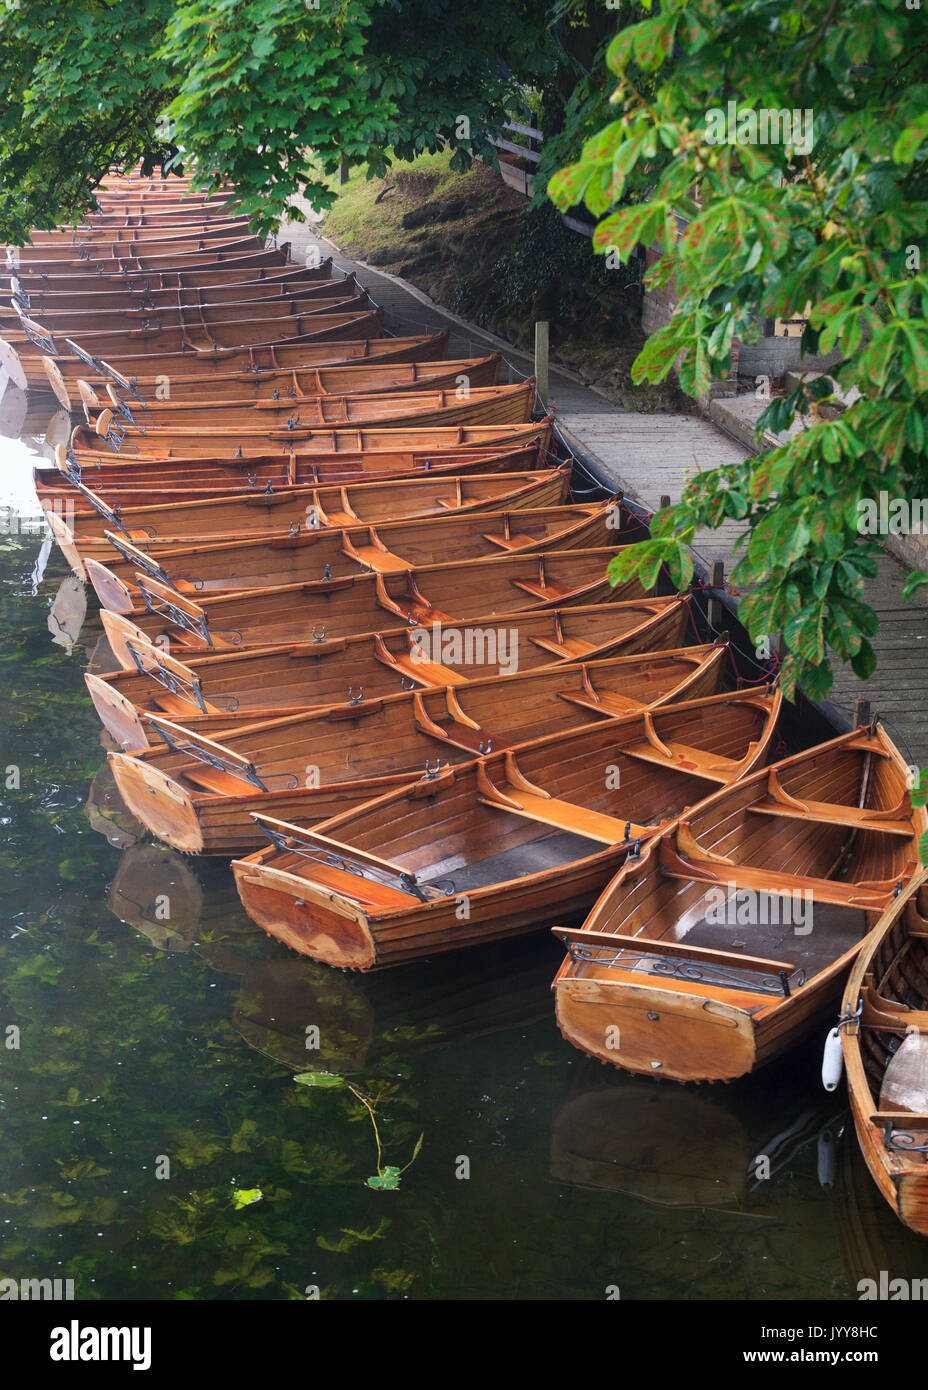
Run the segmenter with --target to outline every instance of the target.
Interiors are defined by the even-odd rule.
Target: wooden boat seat
[[[801,819],[864,830],[870,829],[906,837],[912,836],[912,824],[906,813],[909,808],[909,797],[905,792],[896,806],[886,812],[812,800],[801,800],[790,795],[781,785],[776,769],[771,769],[768,778],[768,800],[753,804],[749,809],[760,814]]]
[[[584,656],[595,649],[594,644],[579,638],[568,639],[558,642],[549,639],[537,637],[530,637],[530,642],[542,650],[550,653],[562,659],[574,659]]]
[[[360,874],[353,874],[325,864],[313,862],[306,876],[368,907],[387,909],[422,905],[419,898],[388,885],[380,883]],[[257,875],[255,881],[260,884],[261,878]]]
[[[609,845],[621,844],[628,838],[644,838],[654,833],[656,827],[645,827],[552,797],[540,788],[535,787],[521,775],[511,752],[506,752],[505,759],[507,790],[503,792],[493,784],[483,764],[479,764],[477,770],[478,799],[484,804],[494,806],[561,830]]]
[[[410,562],[376,545],[351,546],[352,556],[372,570],[385,573],[393,573],[408,570]],[[344,550],[349,553],[346,545]]]
[[[684,860],[672,844],[663,842],[660,849],[660,871],[670,877],[724,884],[734,881],[738,888],[778,894],[790,888],[812,891],[814,901],[878,911],[885,907],[894,886],[894,880],[879,884],[848,883],[805,876],[789,875],[748,865],[742,865],[721,856],[700,857],[698,845],[691,856]],[[688,823],[682,822],[676,838],[682,849],[683,829]]]
[[[864,1027],[895,1029],[913,1027],[921,1031],[928,1032],[928,1011],[910,1009],[897,1001],[889,999],[879,994],[872,981],[868,979],[861,992],[862,1012],[860,1022]]]
[[[727,781],[737,772],[740,762],[671,740],[663,746],[668,750],[664,753],[647,741],[631,745],[622,751],[629,756],[664,766],[673,766],[691,773],[716,780]]]
[[[467,684],[467,678],[455,671],[439,663],[414,659],[411,654],[392,654],[384,645],[382,653],[378,645],[377,654],[379,659],[405,676],[431,688],[455,684]]]
[[[528,594],[544,601],[562,599],[571,592],[569,586],[556,581],[531,581],[514,579],[510,581],[514,586]]]
[[[571,692],[558,692],[558,698],[582,708],[604,715],[618,715],[634,712],[641,709],[641,702],[612,692],[604,692],[602,696],[595,697]]]
[[[911,823],[904,821],[878,821],[873,819],[872,814],[865,810],[829,803],[809,802],[805,811],[772,802],[762,802],[747,808],[753,812],[770,816],[801,819],[824,824],[850,827],[861,830],[869,829],[910,838],[913,832]]]
[[[183,774],[186,780],[198,787],[209,792],[221,795],[232,795],[239,796],[243,794],[249,785],[241,779],[227,772],[204,765],[195,769],[185,770]]]
[[[870,1113],[869,1119],[871,1123],[883,1127],[891,1122],[896,1129],[923,1130],[928,1128],[928,1114],[916,1111],[877,1111]],[[913,1153],[910,1157],[924,1159],[924,1155]]]
[[[535,543],[535,538],[525,533],[511,533],[507,535],[500,533],[483,533],[483,538],[489,543],[504,551],[512,551],[528,547]]]

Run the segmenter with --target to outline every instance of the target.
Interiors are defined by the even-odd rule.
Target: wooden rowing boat
[[[239,278],[244,274],[249,278],[264,271],[293,268],[289,255],[289,244],[277,249],[266,249],[249,253],[217,253],[216,259],[208,262],[199,261],[189,267],[156,265],[147,269],[123,262],[107,271],[87,262],[64,272],[32,272],[26,267],[8,261],[7,269],[16,277],[21,290],[30,296],[40,296],[48,292],[93,291],[94,287],[121,286],[141,293],[151,276],[177,275],[205,277],[209,283],[219,283],[224,276]]]
[[[85,266],[87,273],[100,269],[105,273],[117,273],[121,264],[126,262],[131,269],[182,269],[208,263],[220,256],[258,254],[265,246],[263,239],[253,236],[231,235],[227,232],[215,237],[205,234],[199,237],[154,241],[140,240],[102,243],[86,248],[88,254],[80,255],[80,248],[18,248],[17,265],[28,273],[37,275],[58,273],[73,274]]]
[[[151,247],[169,255],[175,250],[199,249],[202,242],[232,240],[248,235],[248,217],[235,217],[224,214],[220,217],[200,217],[181,222],[157,222],[148,226],[123,226],[116,222],[97,227],[84,225],[65,230],[33,231],[26,246],[20,249],[21,254],[37,260],[60,257],[65,260],[84,259],[96,255],[113,255],[113,247],[132,246],[133,252]]]
[[[119,419],[127,405],[141,427],[201,424],[214,429],[217,416],[252,426],[265,420],[269,411],[303,417],[303,401],[313,410],[318,399],[327,401],[374,395],[405,396],[421,392],[438,391],[460,392],[496,386],[500,362],[499,353],[483,358],[442,361],[387,361],[299,371],[253,374],[250,379],[233,378],[224,387],[201,383],[196,393],[182,381],[172,390],[169,402],[126,400],[111,382],[102,398],[86,381],[78,380],[78,395],[89,425],[93,416],[110,407]]]
[[[165,353],[200,347],[204,350],[291,341],[314,331],[333,316],[371,312],[376,308],[367,293],[347,284],[343,291],[333,288],[329,298],[323,293],[295,299],[292,310],[290,301],[263,301],[183,309],[168,322],[168,316],[141,314],[138,322],[119,314],[115,320],[124,319],[123,325],[104,330],[80,328],[80,341],[86,351],[118,361],[136,352]],[[30,343],[52,357],[63,355],[68,349],[55,336],[57,329],[48,328],[20,312],[18,328],[3,325],[4,340],[16,349]]]
[[[683,640],[689,605],[688,597],[669,597],[471,619],[468,625],[475,635],[469,647],[452,638],[435,643],[427,662],[407,626],[368,636],[295,645],[185,656],[183,663],[144,639],[133,625],[115,614],[104,618],[114,654],[129,665],[108,675],[86,672],[85,680],[100,719],[120,748],[144,748],[149,740],[139,712],[161,713],[186,725],[222,714],[262,717],[272,705],[287,709],[327,707],[355,694],[367,699],[383,698],[402,690],[460,685],[463,680],[508,674],[515,664],[523,672],[560,662],[590,660],[679,647]],[[512,646],[510,633],[516,632],[517,647]]]
[[[382,333],[380,310],[370,309],[304,316],[303,332],[290,332],[294,324],[268,326],[260,320],[250,324],[226,325],[208,336],[174,332],[176,346],[164,350],[152,341],[151,331],[135,330],[132,347],[115,343],[119,355],[110,367],[129,379],[138,374],[168,377],[181,361],[199,373],[212,364],[245,368],[256,350],[276,355],[278,346],[299,347],[342,340],[378,339]],[[36,355],[27,352],[23,343],[16,344],[0,336],[0,350],[32,389],[43,389],[48,381],[45,359],[53,358],[64,375],[71,365],[69,354],[80,359],[73,379],[86,374],[86,365],[100,371],[106,350],[105,339],[97,342],[95,354],[68,338],[59,343],[35,324],[31,343]]]
[[[208,732],[151,715],[141,716],[151,735],[164,739],[165,747],[108,754],[117,786],[130,811],[153,833],[182,851],[226,855],[254,848],[262,837],[251,816],[258,812],[286,819],[323,820],[393,788],[420,783],[419,797],[448,784],[451,765],[470,763],[491,738],[509,747],[551,732],[601,723],[616,724],[611,710],[625,705],[643,664],[657,659],[648,655],[460,684],[450,697],[449,688],[402,693],[384,699],[343,703],[316,711],[254,722],[248,717],[232,729],[229,720]],[[690,677],[717,679],[721,649],[688,659]],[[589,699],[585,687],[592,682],[600,701]],[[558,688],[574,698],[558,699]]]
[[[209,304],[277,295],[284,296],[313,284],[340,283],[339,277],[334,277],[331,257],[316,266],[303,267],[292,265],[224,270],[211,272],[155,272],[144,278],[98,277],[99,282],[81,289],[40,288],[26,298],[18,277],[11,277],[11,289],[27,313],[52,326],[57,326],[57,314],[91,310],[140,309],[157,312],[180,303],[199,302],[200,296]]]
[[[269,673],[263,689],[245,691],[246,707],[241,706],[236,695],[189,720],[164,688],[161,693],[172,717],[209,738],[223,740],[258,720],[324,711],[350,704],[364,715],[385,699],[411,701],[417,725],[444,741],[476,754],[489,751],[494,739],[504,746],[599,719],[618,717],[639,709],[717,693],[723,674],[727,645],[720,643],[655,652],[649,651],[579,663],[557,662],[515,674],[521,637],[517,629],[490,628],[484,631],[484,647],[493,659],[478,663],[461,660],[457,668],[425,663],[426,674],[404,677],[402,664],[391,663],[387,639],[368,639],[368,650],[379,660],[383,676],[372,670],[372,686],[335,684],[342,663],[326,659],[321,671],[312,654],[261,648],[256,654]],[[132,750],[151,745],[145,714],[162,712],[127,710],[116,683],[87,674],[87,684],[101,717],[120,731],[119,744]],[[145,671],[170,675],[175,688],[185,687],[189,698],[198,692],[164,653],[156,667],[151,648],[129,638],[130,648]],[[531,709],[506,711],[519,698],[536,702]],[[319,688],[311,678],[323,674],[328,684]],[[502,715],[495,709],[495,700],[508,701]],[[496,636],[505,655],[496,656]],[[507,684],[502,692],[497,682],[505,677]],[[359,642],[350,654],[358,659]]]
[[[195,398],[206,389],[232,394],[275,389],[288,390],[288,381],[296,393],[304,371],[312,374],[324,367],[350,365],[381,367],[385,364],[433,362],[445,358],[449,331],[439,333],[408,338],[336,339],[301,345],[251,348],[238,353],[225,351],[205,362],[184,353],[162,359],[169,366],[166,371],[122,373],[100,361],[87,356],[69,359],[44,357],[40,359],[46,380],[42,382],[43,389],[50,386],[66,411],[81,409],[79,381],[102,396],[112,387],[121,398],[144,405],[165,391],[165,381],[173,399]]]
[[[626,866],[607,888],[581,929],[557,929],[570,950],[555,980],[557,1019],[563,1035],[581,1049],[622,1069],[684,1081],[729,1080],[748,1073],[786,1050],[832,1009],[862,940],[899,885],[905,885],[917,862],[917,841],[927,823],[925,812],[911,808],[905,763],[883,728],[857,730],[786,759],[717,794],[646,847],[640,862]]]
[[[462,359],[455,361],[387,361],[309,370],[257,374],[244,382],[237,376],[215,389],[208,385],[210,401],[189,405],[195,396],[187,386],[188,400],[182,390],[168,409],[126,398],[109,382],[103,400],[85,380],[78,380],[77,387],[85,418],[90,424],[92,416],[110,407],[120,424],[128,409],[141,427],[174,422],[175,414],[179,423],[188,425],[199,417],[211,427],[227,410],[254,424],[264,420],[266,409],[284,408],[293,416],[301,415],[304,400],[313,411],[320,400],[375,396],[408,396],[427,391],[459,391],[464,381],[468,387],[495,387],[499,368],[499,355],[480,359]]]
[[[437,563],[481,562],[500,556],[595,548],[623,542],[618,508],[613,502],[545,508],[432,517],[427,523],[418,518],[342,528],[331,527],[305,530],[299,534],[166,547],[152,542],[143,551],[117,532],[106,532],[113,551],[105,563],[88,556],[84,565],[102,606],[114,612],[131,613],[142,600],[135,576],[142,574],[181,594],[203,600],[214,594],[249,591],[368,573],[405,573],[411,568]]]
[[[367,970],[540,929],[566,911],[582,911],[643,838],[654,834],[670,816],[703,799],[720,781],[765,757],[780,697],[744,691],[639,714],[538,740],[391,790],[363,807],[348,806],[312,831],[304,814],[295,825],[279,815],[270,800],[257,811],[256,822],[272,841],[271,847],[232,865],[243,906],[260,926],[292,948],[335,966]],[[685,770],[671,752],[665,759],[654,740],[674,743],[680,731],[701,753],[702,771]],[[641,746],[655,756],[640,759]]]
[[[68,521],[68,506],[78,494],[85,498],[87,487],[113,507],[162,505],[169,501],[192,502],[243,495],[273,497],[280,490],[321,485],[325,487],[426,479],[463,479],[472,475],[532,471],[547,458],[547,427],[489,432],[486,444],[420,449],[414,448],[333,454],[272,454],[259,461],[251,459],[190,463],[180,474],[174,462],[136,467],[124,460],[121,471],[115,473],[110,466],[84,470],[60,448],[58,455],[61,465],[55,469],[38,463],[34,467],[35,486],[43,507],[56,508]],[[75,491],[78,482],[84,490]]]
[[[404,625],[430,633],[434,624],[455,628],[479,610],[485,615],[533,609],[592,604],[644,597],[642,586],[633,578],[612,587],[606,572],[614,547],[510,556],[475,563],[434,564],[386,574],[374,572],[226,594],[199,595],[200,603],[147,575],[135,576],[143,604],[128,615],[145,638],[162,646],[166,640],[175,654],[211,648],[280,645],[368,634]]]
[[[886,910],[863,945],[850,974],[843,1000],[839,1027],[856,1137],[872,1178],[897,1217],[918,1234],[928,1235],[928,958],[928,871],[922,869]]]
[[[460,425],[516,425],[530,422],[535,399],[534,379],[518,385],[456,390],[424,389],[409,393],[378,393],[344,397],[312,397],[293,403],[228,407],[208,414],[201,426],[149,423],[149,416],[135,408],[117,417],[110,408],[98,415],[93,426],[77,425],[71,435],[71,449],[78,459],[108,443],[119,453],[139,450],[139,457],[169,459],[217,458],[227,455],[249,458],[276,449],[317,447],[318,431],[376,424],[390,430],[449,428]],[[228,432],[219,426],[228,416]]]
[[[566,501],[570,465],[515,473],[495,473],[361,483],[344,487],[303,486],[270,493],[243,493],[191,502],[169,502],[143,507],[115,509],[83,485],[78,486],[78,506],[46,508],[47,521],[75,573],[87,580],[84,561],[88,556],[106,562],[114,553],[105,533],[112,530],[146,552],[153,546],[181,546],[196,540],[212,542],[290,535],[306,530],[433,516],[456,515],[559,505]]]
[[[129,302],[112,304],[97,302],[84,307],[69,305],[57,307],[49,296],[44,296],[43,308],[30,302],[28,309],[17,295],[10,310],[0,310],[0,330],[13,341],[21,326],[21,317],[24,313],[50,334],[67,334],[79,340],[98,333],[121,334],[142,326],[182,327],[236,318],[278,318],[311,311],[315,300],[339,302],[354,299],[360,292],[355,275],[321,278],[313,274],[304,280],[242,282],[233,286],[217,289],[215,299],[210,288],[189,291],[174,290],[162,295],[160,302],[153,302],[150,294],[141,298],[129,295],[121,296]]]

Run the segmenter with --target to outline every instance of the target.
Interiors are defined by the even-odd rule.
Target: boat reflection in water
[[[197,863],[196,868],[180,854],[163,845],[151,842],[134,844],[123,853],[110,888],[108,906],[115,916],[145,936],[156,949],[167,952],[192,952],[222,973],[243,974],[250,952],[265,948],[266,938],[241,909],[231,876],[224,866]]]
[[[405,1057],[491,1035],[517,1031],[550,1018],[550,982],[556,960],[545,937],[510,941],[394,971],[363,976],[334,971],[329,967],[288,953],[284,958],[256,961],[246,969],[233,1023],[251,1047],[296,1070],[322,1069],[350,1073],[398,1052]]]

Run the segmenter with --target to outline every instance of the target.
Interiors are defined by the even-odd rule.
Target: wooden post
[[[549,386],[549,321],[536,321],[535,328],[535,366],[536,390],[541,404],[547,411]]]
[[[858,727],[871,724],[871,705],[869,700],[864,698],[859,698],[855,700],[854,713],[854,726]]]
[[[721,601],[714,596],[710,596],[708,602],[708,619],[713,628],[719,628],[722,620],[723,611]],[[724,562],[720,561],[713,562],[710,584],[713,589],[723,589],[725,584]]]
[[[348,182],[349,176],[349,167],[347,161],[342,159],[339,166],[339,172],[338,176],[339,182],[339,186],[343,186]]]
[[[659,510],[663,510],[670,507],[671,503],[671,499],[669,495],[665,494],[661,494],[659,502]]]

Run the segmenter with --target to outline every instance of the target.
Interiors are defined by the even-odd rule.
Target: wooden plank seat
[[[908,818],[909,800],[906,792],[893,808],[881,811],[813,800],[800,800],[790,795],[781,785],[776,769],[771,769],[768,778],[768,800],[752,805],[750,809],[759,814],[808,820],[862,830],[870,829],[907,837],[911,836],[911,822]]]
[[[876,821],[869,811],[835,804],[810,801],[804,811],[770,801],[756,804],[748,809],[762,815],[790,818],[863,830],[869,829],[905,837],[912,837],[911,823],[902,821]]]
[[[642,702],[620,695],[615,692],[606,692],[602,695],[581,694],[572,692],[558,692],[558,698],[584,709],[607,716],[624,714],[640,710]]]
[[[407,677],[429,688],[458,684],[467,684],[467,678],[459,673],[439,663],[413,657],[412,653],[394,653],[389,650],[379,634],[375,634],[375,652],[378,660]]]
[[[534,543],[534,538],[526,533],[510,533],[507,528],[506,533],[483,533],[483,538],[489,543],[504,551],[511,551],[530,546]]]
[[[242,779],[227,772],[204,765],[184,770],[184,778],[203,790],[220,795],[243,795],[249,784]]]
[[[897,1001],[889,999],[879,993],[871,981],[867,981],[861,993],[862,1011],[860,1021],[861,1026],[877,1029],[906,1030],[909,1026],[928,1033],[928,1011],[909,1009]]]
[[[571,592],[569,586],[557,581],[547,581],[543,580],[533,581],[515,579],[510,582],[517,588],[532,596],[545,601],[562,599]]]
[[[581,658],[595,649],[593,644],[583,639],[576,638],[563,640],[559,642],[539,637],[530,637],[530,642],[542,650],[562,659],[572,659]]]
[[[660,871],[670,877],[727,885],[734,880],[739,888],[776,894],[794,889],[811,891],[814,901],[878,911],[883,909],[894,889],[897,879],[875,883],[843,883],[833,880],[784,874],[738,863],[726,857],[705,855],[690,835],[688,840],[695,848],[691,854],[689,845],[684,845],[684,827],[688,830],[688,822],[681,822],[676,841],[688,856],[685,860],[669,842],[662,842],[660,849]]]
[[[507,789],[504,793],[492,783],[483,764],[479,764],[477,770],[478,797],[483,804],[496,806],[534,821],[609,845],[621,844],[627,840],[650,836],[656,829],[597,812],[551,796],[541,788],[535,786],[522,776],[512,753],[507,751],[505,757]]]
[[[895,1129],[905,1129],[922,1131],[928,1129],[928,1114],[923,1112],[895,1111],[884,1111],[876,1110],[871,1113],[869,1117],[870,1122],[884,1128],[888,1124],[892,1124]]]

